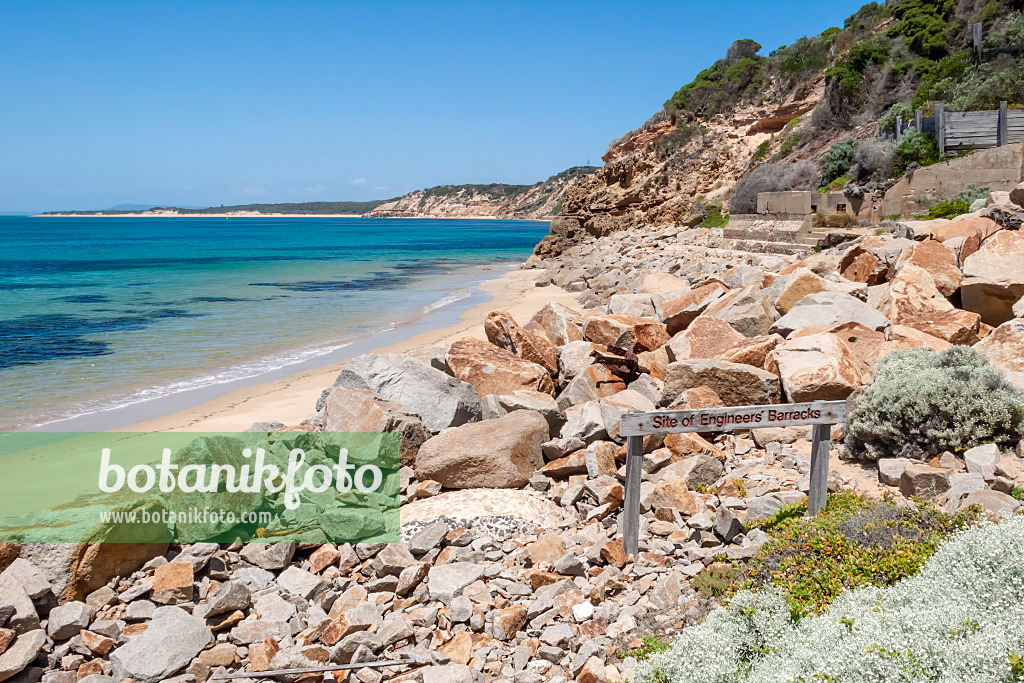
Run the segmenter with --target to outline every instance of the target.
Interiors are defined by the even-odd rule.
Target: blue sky
[[[718,58],[736,38],[754,38],[768,50],[837,24],[860,7],[860,0],[825,3],[793,0],[770,2],[359,2],[47,2],[0,2],[0,212],[103,208],[124,202],[193,205],[387,198],[429,185],[491,182],[532,183],[573,165],[598,164],[610,141],[648,119],[673,92]]]

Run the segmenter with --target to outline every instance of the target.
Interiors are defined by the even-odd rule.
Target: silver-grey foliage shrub
[[[961,452],[982,443],[991,442],[1007,446],[1019,440],[1024,432],[1024,398],[1008,380],[1002,371],[990,365],[984,354],[969,347],[953,346],[939,353],[927,348],[895,351],[879,360],[872,385],[857,399],[848,423],[846,444],[854,453],[874,459],[887,456],[922,458],[939,454],[945,451]]]
[[[861,142],[857,148],[857,162],[859,169],[859,179],[874,179],[878,180],[891,177],[893,171],[895,142],[880,139]]]
[[[784,164],[766,163],[754,169],[739,179],[729,200],[731,214],[749,214],[756,213],[757,195],[762,192],[788,191],[817,189],[820,176],[816,165],[811,161],[793,164]]]
[[[700,624],[682,631],[669,649],[640,664],[634,680],[640,683],[813,683],[823,681],[850,683],[1017,683],[1011,662],[1024,653],[1024,517],[1017,516],[998,525],[986,523],[962,532],[945,543],[918,574],[887,588],[866,587],[842,592],[822,615],[794,622],[784,597],[772,591],[738,593],[727,607],[715,611]]]

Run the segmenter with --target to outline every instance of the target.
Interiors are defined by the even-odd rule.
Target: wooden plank
[[[817,401],[808,403],[748,406],[707,409],[681,410],[669,410],[627,413],[620,418],[620,435],[630,437],[654,434],[731,431],[741,429],[803,425],[818,425],[845,422],[847,411],[846,401]]]
[[[623,545],[626,556],[638,557],[638,545],[640,510],[640,489],[642,474],[643,441],[641,436],[630,436],[627,440],[627,452],[624,509],[620,518],[622,526]]]
[[[1008,133],[1007,126],[1008,103],[1005,101],[1001,101],[998,116],[998,144],[1003,145],[1007,144]]]
[[[829,425],[816,424],[812,428],[812,446],[810,476],[808,499],[808,516],[815,516],[826,506],[830,450],[831,446]]]

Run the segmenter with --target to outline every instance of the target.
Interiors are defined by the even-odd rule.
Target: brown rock
[[[944,340],[916,329],[900,325],[893,325],[891,329],[892,339],[887,346],[879,350],[879,357],[896,348],[888,345],[896,344],[900,348],[913,348],[927,346],[938,352],[942,351],[951,345]]]
[[[868,284],[870,287],[885,282],[885,267],[874,254],[858,245],[847,252],[840,263],[841,275],[850,281]]]
[[[471,658],[473,642],[470,633],[466,631],[458,631],[454,635],[448,642],[438,648],[438,651],[447,656],[454,662],[458,664],[468,664]]]
[[[603,561],[610,565],[621,569],[627,563],[627,557],[624,549],[623,540],[620,538],[608,541],[601,545],[600,556]]]
[[[272,638],[267,639],[250,647],[249,653],[250,671],[257,672],[271,670],[271,662],[276,654],[280,651],[280,647],[276,639]]]
[[[1017,372],[1024,372],[1024,319],[1014,319],[1002,324],[989,335],[973,347],[987,355],[991,364],[1002,369]]]
[[[667,478],[659,482],[655,487],[650,498],[650,505],[657,518],[666,521],[674,521],[675,517],[671,512],[676,511],[685,517],[697,514],[704,510],[704,504],[697,496],[688,489],[684,480],[677,478]]]
[[[525,360],[506,350],[485,341],[467,337],[459,340],[452,344],[446,356],[447,361],[455,377],[471,384],[481,398],[489,394],[506,395],[520,389],[529,389],[553,395],[554,387],[551,376],[543,366]]]
[[[547,463],[541,468],[541,472],[547,476],[555,478],[563,478],[587,473],[585,458],[585,450],[581,449],[561,458],[557,459]]]
[[[321,641],[328,645],[334,645],[343,638],[353,633],[369,629],[372,624],[362,619],[350,619],[347,612],[335,618],[331,619],[330,623],[325,627],[321,636]]]
[[[974,237],[983,242],[1002,228],[992,219],[985,217],[980,217],[959,221],[951,222],[934,228],[931,232],[932,239],[942,242],[959,237]]]
[[[607,624],[604,618],[599,617],[580,624],[578,628],[580,636],[584,638],[594,638],[605,633],[607,629]]]
[[[708,455],[722,462],[726,461],[726,454],[721,450],[696,433],[673,433],[665,435],[664,445],[672,454],[671,462],[676,462],[697,455]]]
[[[890,289],[883,297],[879,305],[880,311],[895,324],[908,326],[954,344],[975,344],[978,340],[980,318],[977,314],[957,309],[939,293],[930,274],[918,266],[907,263],[890,283]]]
[[[582,325],[583,317],[580,312],[557,303],[549,303],[539,310],[525,328],[530,331],[541,330],[551,342],[557,346],[562,346],[570,342],[583,340]]]
[[[686,329],[673,336],[665,345],[668,350],[670,362],[687,359],[700,358],[710,359],[717,358],[726,351],[745,341],[747,338],[737,332],[725,321],[715,317],[700,316]]]
[[[221,666],[228,667],[235,663],[237,651],[237,647],[233,644],[229,643],[218,643],[211,648],[202,652],[198,655],[198,659],[207,667],[212,669]]]
[[[310,555],[311,572],[318,574],[338,561],[340,557],[340,553],[335,545],[331,544],[324,544]]]
[[[99,675],[103,673],[102,661],[95,659],[84,663],[76,670],[76,680],[80,680],[85,677],[91,675]]]
[[[524,557],[529,564],[535,567],[550,569],[566,552],[566,543],[557,533],[548,533],[540,536],[538,540],[527,545],[523,550]]]
[[[3,654],[8,648],[15,637],[16,633],[13,629],[4,628],[0,628],[0,654]]]
[[[702,315],[719,318],[730,324],[736,330],[748,338],[769,334],[772,323],[779,317],[774,305],[760,289],[757,284],[752,284],[740,289],[732,291],[709,305]]]
[[[607,678],[604,663],[596,656],[591,656],[584,664],[576,678],[577,683],[603,683]]]
[[[665,345],[669,338],[665,325],[651,319],[631,316],[595,315],[586,319],[583,332],[585,340],[609,346],[614,346],[638,353],[645,351],[652,351]]]
[[[696,409],[722,407],[726,405],[714,390],[706,386],[699,386],[683,390],[675,400],[673,407],[679,409]]]
[[[492,625],[492,632],[495,638],[501,641],[507,641],[513,639],[518,631],[522,628],[526,621],[527,615],[527,608],[523,605],[517,605],[499,610],[495,613]]]
[[[543,586],[552,584],[562,579],[562,577],[554,572],[544,571],[535,571],[527,571],[527,577],[531,585],[531,589],[535,591]]]
[[[777,365],[788,401],[795,403],[819,400],[844,400],[864,382],[859,363],[848,346],[834,334],[826,333],[788,340],[774,351],[772,357]]]
[[[484,331],[490,342],[524,359],[544,367],[552,377],[557,377],[558,373],[556,347],[547,337],[529,332],[517,324],[509,312],[499,311],[490,313],[484,323]]]
[[[143,622],[137,623],[129,624],[123,628],[121,634],[125,637],[132,637],[145,633],[148,628],[148,624]],[[244,615],[240,612],[235,612],[226,619],[220,624],[222,625],[232,619],[237,615],[237,619],[233,623],[237,623],[243,619]],[[217,632],[217,628],[211,627],[212,631]]]
[[[763,369],[768,354],[778,346],[784,340],[779,334],[772,334],[755,337],[747,338],[719,354],[717,358],[728,362],[749,365]]]
[[[899,488],[902,495],[907,498],[918,497],[933,501],[950,489],[951,469],[934,467],[922,464],[910,464],[904,470],[900,478]]]
[[[371,390],[337,387],[328,396],[324,404],[324,432],[396,432],[400,434],[400,459],[402,465],[411,465],[420,446],[429,436],[418,415],[409,407],[387,400]]]
[[[152,592],[149,598],[155,602],[165,604],[176,604],[191,601],[193,597],[194,583],[194,572],[191,562],[183,561],[172,561],[157,568],[152,579]]]
[[[921,242],[917,242],[904,248],[893,267],[892,272],[897,273],[907,265],[914,265],[923,269],[930,274],[939,292],[945,296],[951,296],[960,286],[962,274],[957,264],[957,259],[955,254],[941,243],[933,240],[928,240]]]
[[[727,406],[757,405],[780,402],[781,398],[779,379],[777,375],[758,368],[723,361],[698,359],[678,361],[671,364],[668,368],[661,405],[670,405],[684,390],[699,387],[707,387],[714,391]]]
[[[598,505],[610,505],[610,510],[614,510],[621,506],[624,498],[624,488],[614,477],[608,476],[600,476],[589,481],[587,485],[595,494],[598,500]]]
[[[977,313],[987,325],[998,326],[1014,318],[1012,307],[1024,294],[1024,235],[1016,231],[1002,231],[985,241],[980,249],[965,260],[963,269],[962,296],[964,309]]]
[[[115,645],[115,641],[111,638],[84,629],[80,631],[79,635],[84,645],[93,652],[102,656],[108,654]]]
[[[687,327],[714,301],[723,296],[729,289],[718,281],[703,286],[679,297],[664,302],[661,306],[661,316],[669,334],[674,336]]]
[[[517,488],[524,485],[544,464],[541,446],[549,437],[548,422],[537,412],[519,410],[493,420],[468,424],[446,430],[426,441],[420,449],[416,461],[416,472],[419,479],[434,479],[447,488]]]
[[[13,543],[0,543],[0,573],[7,569],[20,555],[20,545]]]
[[[792,274],[781,293],[774,302],[776,308],[785,314],[805,296],[828,290],[825,281],[819,276],[806,268],[797,268]]]
[[[853,354],[857,361],[865,382],[870,380],[876,362],[880,352],[888,342],[884,334],[855,322],[845,322],[822,328],[807,328],[803,330],[798,330],[789,336],[789,340],[825,333],[833,334],[846,344]],[[942,340],[935,338],[937,342],[945,344]],[[923,334],[915,330],[914,334]]]

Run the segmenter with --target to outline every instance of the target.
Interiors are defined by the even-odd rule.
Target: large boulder
[[[963,271],[962,293],[963,307],[980,315],[982,321],[991,326],[997,326],[1014,318],[1012,307],[1024,294],[1024,234],[1014,231],[1001,231],[986,241],[980,249],[965,260]]]
[[[833,292],[821,292],[805,296],[787,313],[771,325],[771,332],[786,337],[796,330],[813,327],[827,327],[837,323],[852,322],[860,323],[869,329],[881,331],[887,330],[891,324],[888,318],[870,305],[851,295]]]
[[[788,340],[770,354],[777,365],[788,402],[794,403],[821,400],[844,400],[864,382],[860,365],[850,348],[835,334],[825,333],[800,337]]]
[[[36,659],[46,642],[46,633],[41,629],[37,629],[19,636],[0,653],[0,681],[11,679],[24,670]],[[27,674],[14,680],[40,680]]]
[[[421,420],[411,408],[388,400],[370,390],[336,387],[329,394],[323,406],[322,429],[326,432],[396,432],[401,435],[400,457],[402,465],[412,465],[420,445],[430,437]]]
[[[754,337],[767,334],[777,316],[774,305],[755,283],[731,292],[708,306],[702,315],[715,317],[722,319],[743,335],[749,337]]]
[[[913,264],[905,264],[891,282],[888,292],[882,297],[879,308],[893,323],[910,327],[947,341],[952,344],[974,344],[978,339],[980,318],[977,314],[957,309],[940,293],[928,271]]]
[[[603,365],[597,364],[591,364],[575,375],[557,397],[557,405],[563,411],[573,405],[578,405],[612,395],[626,389],[626,383]]]
[[[781,277],[773,285],[772,289],[779,291],[773,303],[778,311],[784,314],[789,312],[804,296],[820,292],[829,291],[825,280],[807,268],[799,268],[789,274]]]
[[[519,410],[493,420],[469,424],[444,431],[425,442],[417,455],[415,469],[420,480],[433,479],[448,488],[512,488],[523,486],[544,463],[541,445],[548,440],[549,424],[541,414],[527,410]]]
[[[489,314],[484,324],[484,330],[488,340],[492,343],[528,361],[543,366],[552,377],[557,377],[558,372],[556,347],[546,336],[531,332],[518,325],[509,312],[497,311]]]
[[[1002,369],[1017,372],[1024,372],[1024,319],[1015,319],[1004,323],[986,337],[976,344],[974,348],[986,354],[991,364]]]
[[[942,243],[962,237],[977,240],[983,242],[1002,229],[999,224],[987,217],[975,217],[967,219],[939,224],[932,228],[930,234],[931,238]]]
[[[533,390],[554,395],[554,385],[551,376],[543,366],[524,359],[489,342],[470,337],[465,337],[454,342],[445,357],[455,377],[473,386],[480,398],[490,394],[505,395],[521,389]]]
[[[703,313],[710,304],[723,296],[728,291],[726,286],[719,282],[713,282],[662,303],[658,306],[661,319],[666,325],[669,334],[674,335],[691,324],[693,320]]]
[[[620,315],[640,317],[656,317],[656,311],[653,298],[650,294],[623,293],[612,295],[608,301],[608,313],[615,315]]]
[[[771,334],[762,336],[747,338],[719,354],[718,358],[729,362],[750,365],[763,368],[770,352],[783,342],[783,338],[777,334]]]
[[[748,339],[722,319],[708,316],[700,316],[686,329],[673,336],[666,345],[670,361],[700,358],[710,359],[717,358],[726,351]]]
[[[117,649],[110,655],[114,680],[131,679],[137,683],[157,683],[166,679],[189,664],[195,656],[214,640],[213,635],[202,619],[195,618],[179,607],[170,606],[158,608],[145,631]]]
[[[92,542],[75,544],[65,543],[28,543],[21,546],[20,555],[37,567],[51,584],[54,595],[62,602],[82,599],[89,593],[104,585],[114,576],[127,576],[155,557],[163,555],[167,551],[168,543],[112,543]]]
[[[685,390],[697,387],[707,387],[714,391],[727,406],[759,405],[779,403],[781,399],[780,382],[778,375],[759,368],[716,360],[685,360],[675,362],[669,365],[661,405],[669,407]]]
[[[449,427],[461,425],[478,420],[481,414],[480,400],[473,386],[419,361],[400,354],[367,354],[352,359],[340,374],[334,385],[376,392],[388,400],[408,407],[418,414],[427,430],[435,433]]]
[[[607,346],[614,346],[638,353],[645,351],[652,351],[663,346],[669,338],[665,325],[652,319],[633,316],[595,315],[586,319],[584,326],[584,339],[593,342]]]
[[[583,316],[580,312],[558,303],[548,303],[537,312],[524,328],[532,332],[542,332],[555,346],[561,346],[574,341],[583,340],[582,327]]]
[[[939,292],[946,297],[950,296],[959,289],[962,277],[956,256],[951,250],[938,241],[932,240],[926,240],[904,248],[893,267],[891,272],[898,273],[904,266],[913,265],[923,269],[930,274]]]
[[[689,284],[687,281],[669,273],[653,273],[646,276],[642,282],[641,291],[650,294],[666,294],[689,290]]]
[[[551,435],[557,435],[565,421],[554,399],[549,394],[528,390],[518,390],[509,395],[487,395],[482,402],[484,420],[495,419],[518,410],[527,410],[539,413],[548,421]]]
[[[840,264],[841,276],[853,282],[865,283],[870,286],[878,285],[884,282],[887,269],[883,263],[870,251],[859,245],[845,252]]]

